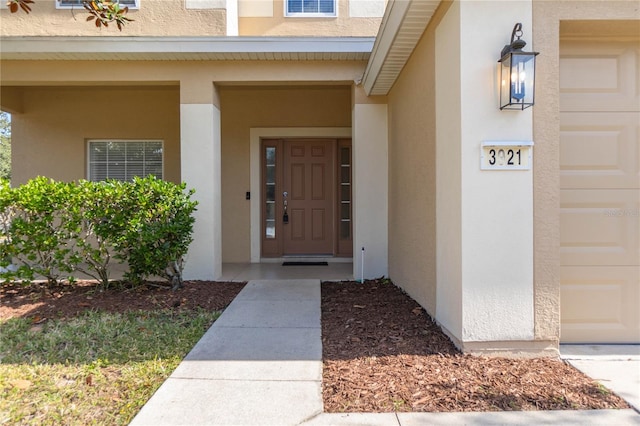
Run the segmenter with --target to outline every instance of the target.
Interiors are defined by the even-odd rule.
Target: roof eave
[[[310,60],[332,59],[339,57],[348,60],[367,60],[374,43],[374,37],[141,37],[6,37],[0,37],[0,60],[22,59],[75,59],[85,57],[92,59],[141,59],[148,60],[185,59],[264,60],[293,57]]]
[[[362,81],[366,95],[387,95],[400,74],[442,0],[390,0],[388,5],[366,69]]]

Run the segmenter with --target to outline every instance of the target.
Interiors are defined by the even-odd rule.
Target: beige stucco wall
[[[388,131],[388,106],[378,98],[372,97],[368,103],[363,101],[363,88],[354,88],[352,118],[352,135],[353,141],[352,160],[353,254],[354,278],[371,279],[383,276],[389,276],[388,263],[388,227],[389,223],[388,208],[389,195],[388,174],[388,148],[389,144]]]
[[[118,31],[116,24],[110,24],[108,28],[97,29],[93,23],[85,22],[88,15],[81,6],[75,9],[56,9],[54,0],[36,0],[32,6],[32,11],[29,15],[21,11],[13,14],[7,9],[0,9],[0,36],[46,36],[50,35],[63,36],[212,36],[226,35],[226,11],[222,9],[189,10],[185,9],[183,0],[142,0],[140,9],[130,9],[127,16],[135,21],[125,25],[124,31]]]
[[[338,1],[338,13],[336,17],[317,18],[305,17],[284,17],[284,0],[273,0],[272,16],[260,17],[239,17],[239,35],[244,36],[329,36],[333,37],[366,36],[374,37],[377,33],[382,17],[350,17],[349,8],[349,1],[343,0]],[[265,4],[270,0],[264,0]]]
[[[195,191],[193,198],[198,202],[198,207],[194,214],[195,221],[194,226],[193,239],[186,257],[187,261],[184,273],[185,279],[197,279],[210,280],[219,278],[222,273],[221,212],[221,160],[220,110],[217,104],[210,103],[214,100],[218,100],[213,85],[209,83],[200,89],[208,95],[209,103],[180,103],[180,144],[182,180]]]
[[[376,13],[383,10],[385,0],[339,0],[337,17],[284,17],[284,0],[266,0],[240,1],[239,5],[241,16],[237,17],[234,12],[225,10],[225,1],[193,2],[187,7],[187,0],[141,0],[139,9],[131,8],[126,16],[134,20],[125,26],[124,31],[119,31],[114,23],[107,28],[97,29],[93,23],[85,21],[88,15],[81,6],[71,9],[56,8],[54,0],[37,0],[32,6],[32,12],[28,14],[21,11],[13,14],[5,7],[0,8],[0,35],[25,36],[223,36],[228,34],[227,19],[228,14],[232,28],[238,26],[239,36],[324,36],[328,37],[375,36],[380,25],[382,14]],[[372,7],[366,3],[377,3]]]
[[[533,337],[533,309],[532,172],[492,172],[479,170],[480,143],[484,140],[531,140],[531,112],[506,115],[497,108],[497,95],[492,84],[496,67],[493,46],[502,42],[514,19],[521,19],[531,28],[526,2],[499,4],[492,2],[454,2],[443,4],[389,95],[391,120],[390,133],[390,256],[392,278],[429,310],[458,345],[466,350],[483,351],[496,347],[496,342],[506,342],[506,350],[537,351],[529,342]],[[395,275],[415,274],[414,285],[403,284]],[[501,262],[516,266],[510,270],[504,269]],[[495,14],[502,11],[502,20],[496,23]],[[468,348],[468,343],[482,342],[478,347]]]
[[[460,56],[461,142],[462,252],[463,302],[463,329],[461,338],[465,342],[508,342],[513,351],[520,350],[521,341],[530,342],[534,337],[533,290],[533,174],[531,170],[482,170],[479,166],[481,141],[518,141],[527,142],[532,140],[532,110],[516,111],[501,111],[498,107],[497,56],[495,47],[508,41],[515,22],[522,22],[524,30],[532,28],[531,2],[527,1],[504,2],[486,1],[468,2],[463,0],[460,4],[461,32]],[[541,342],[541,346],[546,347],[548,342]],[[447,166],[439,163],[438,168]]]
[[[435,265],[437,280],[435,319],[452,338],[459,344],[463,331],[463,295],[462,190],[462,122],[461,118],[462,104],[461,92],[460,47],[461,41],[460,5],[457,1],[451,5],[435,30],[435,75],[436,85],[435,114],[436,129],[435,142],[436,185],[435,189],[436,205],[436,256]]]
[[[559,111],[559,41],[562,36],[573,36],[587,33],[595,36],[599,32],[607,35],[606,27],[613,28],[614,33],[624,28],[637,34],[640,23],[640,9],[636,0],[606,2],[557,0],[557,1],[533,1],[533,38],[531,48],[542,53],[537,57],[536,76],[536,104],[533,108],[535,151],[533,159],[534,181],[534,268],[535,290],[534,298],[535,320],[535,337],[540,340],[558,338],[560,326],[560,263],[559,256],[560,234],[559,203],[560,199],[559,170],[559,144],[560,134]],[[574,21],[600,20],[596,25]],[[636,22],[622,22],[623,27],[616,20],[633,20]],[[616,38],[620,34],[607,34]]]
[[[49,87],[22,87],[23,113],[12,114],[12,161],[13,165],[12,176],[13,184],[21,184],[34,177],[41,175],[65,181],[87,178],[86,139],[159,139],[164,141],[165,179],[176,182],[180,182],[180,154],[179,91],[177,87],[75,87],[71,88]]]
[[[19,113],[23,111],[23,102],[22,89],[18,87],[3,87],[0,93],[0,107],[4,112],[13,113]]]
[[[280,87],[276,86],[269,87],[219,86],[222,138],[222,234],[223,262],[247,262],[251,261],[250,208],[250,201],[245,199],[245,193],[250,190],[250,128],[287,127],[351,127],[351,86]]]
[[[389,118],[389,272],[392,279],[434,316],[436,312],[436,197],[435,94],[435,29],[450,3],[444,3],[437,12],[388,96]]]

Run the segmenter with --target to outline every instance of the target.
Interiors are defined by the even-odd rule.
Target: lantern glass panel
[[[514,109],[521,110],[534,105],[535,57],[536,53],[522,52],[510,52],[501,59],[501,72],[500,109]]]

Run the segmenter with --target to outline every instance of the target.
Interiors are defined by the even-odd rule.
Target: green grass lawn
[[[149,312],[143,311],[120,314],[89,311],[78,317],[61,320],[50,320],[36,325],[31,318],[15,318],[0,322],[0,424],[64,424],[68,425],[109,424],[128,424],[144,404],[174,369],[218,316],[220,312],[189,311],[177,312],[167,310]]]

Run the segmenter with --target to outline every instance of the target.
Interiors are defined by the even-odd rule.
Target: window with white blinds
[[[163,176],[163,142],[158,140],[90,140],[88,144],[88,180],[93,181],[101,181],[107,179],[113,179],[125,181],[131,181],[134,176],[145,177],[151,174],[162,180]]]
[[[67,8],[83,8],[83,0],[56,0],[56,8],[64,9]],[[126,6],[130,8],[135,9],[139,8],[139,0],[114,0],[123,6]]]
[[[285,16],[322,17],[332,17],[336,16],[336,0],[285,0]]]

